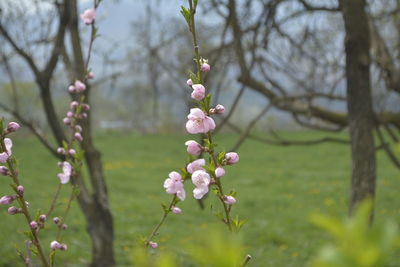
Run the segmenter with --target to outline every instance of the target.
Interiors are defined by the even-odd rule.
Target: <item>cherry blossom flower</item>
[[[227,162],[228,165],[232,165],[238,162],[239,160],[239,155],[235,152],[230,152],[225,154],[225,158]]]
[[[57,175],[60,180],[61,184],[65,184],[69,182],[70,181],[70,177],[72,172],[72,167],[69,162],[65,161],[63,163],[62,161],[61,167],[63,172]]]
[[[182,211],[179,207],[173,206],[171,209],[174,214],[178,214],[182,213]]]
[[[224,196],[224,203],[229,204],[227,205],[232,205],[236,203],[236,199],[232,196]]]
[[[206,164],[205,159],[198,159],[188,164],[186,170],[191,174],[198,170],[204,170],[203,166]]]
[[[13,144],[11,139],[5,137],[4,142],[6,149],[6,151],[1,153],[0,154],[0,162],[2,163],[6,163],[9,158],[12,154],[12,150],[11,149]]]
[[[158,247],[158,243],[150,241],[149,244],[150,247],[154,249],[156,249]]]
[[[190,141],[185,142],[185,144],[187,147],[187,151],[189,154],[197,156],[201,154],[202,150],[202,146],[197,142],[193,140],[188,140]]]
[[[14,122],[9,122],[7,126],[7,132],[9,133],[17,131],[20,127],[20,125],[18,123]]]
[[[84,11],[85,12],[81,14],[80,17],[86,25],[89,25],[93,23],[93,22],[96,18],[96,10],[92,8],[93,9],[88,9]]]
[[[217,178],[221,177],[225,175],[225,171],[224,168],[220,167],[217,167],[215,170],[215,175]]]
[[[203,170],[196,170],[192,175],[192,181],[193,183],[196,187],[193,191],[194,198],[199,199],[200,199],[209,191],[208,187],[211,181],[210,175],[206,172]]]
[[[199,84],[195,84],[192,86],[193,90],[193,91],[191,95],[192,98],[199,101],[203,99],[205,96],[205,87],[203,85]]]
[[[209,72],[211,68],[209,64],[207,63],[203,63],[201,66],[201,71],[204,72]]]
[[[197,108],[192,108],[189,115],[187,116],[188,120],[186,124],[186,128],[189,133],[194,134],[202,133],[206,133],[215,128],[215,123],[213,119],[205,114],[201,109]]]
[[[164,189],[165,187],[167,193],[170,194],[176,194],[179,199],[184,200],[186,196],[185,190],[184,190],[182,177],[178,172],[172,171],[174,172],[169,173],[169,178],[166,179],[164,183]]]

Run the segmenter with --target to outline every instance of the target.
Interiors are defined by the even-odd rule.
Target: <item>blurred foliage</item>
[[[395,253],[400,247],[400,237],[398,231],[397,225],[391,222],[387,222],[383,225],[379,226],[370,226],[370,214],[372,207],[372,201],[366,199],[359,207],[354,216],[346,219],[342,221],[332,217],[328,217],[320,215],[314,215],[311,219],[313,223],[323,229],[331,235],[334,240],[333,244],[327,245],[320,250],[319,254],[313,262],[312,267],[379,267],[398,266],[398,262],[395,266],[391,262]]]

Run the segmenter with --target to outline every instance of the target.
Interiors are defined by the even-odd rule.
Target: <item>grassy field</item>
[[[227,168],[227,175],[222,178],[226,189],[235,189],[239,192],[234,213],[248,220],[242,232],[247,251],[255,257],[250,266],[294,266],[306,266],[315,251],[328,240],[326,235],[309,223],[309,215],[316,212],[343,217],[346,213],[350,172],[349,147],[344,145],[326,144],[309,147],[281,147],[269,146],[248,140],[240,150],[240,164]],[[115,249],[119,266],[129,266],[135,239],[142,235],[147,235],[158,221],[161,215],[160,203],[169,201],[170,197],[164,191],[162,185],[169,172],[183,167],[186,157],[184,142],[188,136],[172,136],[168,135],[144,136],[129,134],[114,133],[99,135],[95,141],[103,153],[103,158],[114,216],[116,234]],[[49,201],[58,182],[56,162],[34,138],[17,136],[14,140],[14,152],[20,163],[20,171],[32,209],[42,207]],[[159,242],[161,246],[171,246],[179,250],[192,242],[194,237],[192,233],[215,223],[216,219],[210,210],[212,200],[206,201],[206,210],[199,210],[197,203],[189,197],[180,205],[184,212],[178,216],[171,216],[161,231]],[[400,184],[399,173],[392,165],[381,151],[379,155],[376,222],[381,223],[389,218],[400,221],[400,201],[397,194]],[[69,227],[64,239],[69,245],[69,250],[58,254],[59,266],[84,266],[90,259],[90,242],[86,233],[82,214],[75,202],[68,221]],[[19,266],[14,244],[23,247],[23,228],[19,217],[6,215],[6,207],[1,207],[0,236],[2,243],[0,247],[0,266]],[[221,135],[216,138],[222,148],[229,148],[237,138],[232,135]],[[43,232],[46,246],[54,237],[55,227],[49,222],[47,230]],[[291,138],[312,138],[319,134],[308,132],[286,133]],[[10,192],[7,179],[3,178],[0,181],[0,194],[4,195]],[[66,186],[61,201],[66,202],[70,188]],[[189,196],[191,196],[191,186],[186,185]]]

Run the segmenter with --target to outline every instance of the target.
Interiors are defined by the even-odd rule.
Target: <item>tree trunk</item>
[[[366,4],[365,0],[341,0],[341,9],[344,20],[346,35],[345,43],[346,59],[347,95],[348,119],[351,142],[352,160],[351,194],[350,201],[350,213],[351,215],[359,202],[367,198],[373,199],[375,194],[376,174],[375,149],[373,136],[374,118],[371,93],[370,80],[370,37],[366,10]]]

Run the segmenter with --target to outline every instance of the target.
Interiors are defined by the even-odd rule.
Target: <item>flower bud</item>
[[[224,168],[220,167],[217,167],[215,170],[215,175],[217,178],[221,177],[225,175],[225,171]]]
[[[82,106],[83,110],[88,111],[90,110],[90,105],[88,104],[83,104]]]
[[[92,8],[93,9],[88,9],[84,11],[85,12],[81,14],[80,17],[86,25],[89,25],[93,23],[96,17],[96,10]]]
[[[61,221],[59,217],[54,217],[53,220],[54,223],[57,224]]]
[[[30,227],[33,229],[37,229],[38,227],[38,223],[35,221],[31,221],[30,223]]]
[[[75,87],[76,86],[71,85],[68,87],[68,91],[71,93],[76,93],[77,91]]]
[[[236,199],[232,196],[224,196],[223,199],[224,199],[224,203],[229,204],[227,205],[232,205],[236,203]]]
[[[89,72],[86,76],[87,79],[93,79],[95,76],[93,72]]]
[[[62,251],[64,251],[68,249],[68,246],[65,244],[61,244],[60,249]]]
[[[80,125],[76,125],[75,127],[75,131],[78,132],[82,132],[82,127]]]
[[[202,150],[202,146],[200,144],[193,140],[188,140],[190,141],[185,142],[185,144],[187,147],[187,151],[189,154],[197,156],[201,154]]]
[[[8,208],[8,211],[7,211],[9,215],[16,215],[14,214],[22,213],[22,209],[21,208],[17,208],[13,206],[12,206]]]
[[[47,215],[43,214],[39,216],[39,218],[40,222],[45,222],[47,219]]]
[[[174,214],[181,214],[182,212],[182,211],[179,207],[173,206],[171,209]]]
[[[66,115],[68,119],[69,118],[72,118],[74,115],[74,113],[70,111],[68,111]]]
[[[68,229],[68,225],[64,223],[65,224],[61,224],[61,226],[60,226],[62,230],[67,230]]]
[[[18,185],[17,188],[17,192],[21,195],[23,195],[24,191],[24,187],[22,185]]]
[[[84,112],[81,114],[82,118],[87,118],[88,116],[89,115],[85,112]]]
[[[20,125],[18,123],[14,122],[9,122],[7,126],[7,132],[9,132],[9,133],[17,131],[20,127]]]
[[[76,151],[73,149],[69,149],[68,153],[72,156],[75,156],[76,155]]]
[[[0,175],[7,176],[11,175],[10,174],[10,172],[8,168],[4,166],[0,166]]]
[[[82,82],[78,80],[76,80],[74,85],[76,89],[77,92],[80,93],[86,90],[86,85]]]
[[[150,241],[149,244],[150,247],[154,249],[158,247],[158,243]]]
[[[50,244],[50,248],[54,250],[59,249],[60,249],[61,245],[60,243],[56,241],[52,241]]]
[[[198,100],[198,101],[202,100],[205,96],[205,87],[203,85],[199,84],[195,84],[192,86],[193,90],[193,91],[191,95],[192,99]]]
[[[207,63],[203,63],[201,66],[201,71],[204,72],[209,72],[211,68],[209,64]]]
[[[70,118],[66,117],[63,119],[63,123],[66,125],[70,125],[71,121]]]
[[[67,154],[66,153],[65,149],[61,147],[57,148],[57,153],[63,155]]]
[[[18,199],[18,196],[8,195],[6,195],[0,198],[0,205],[8,205],[12,203],[17,197]]]
[[[81,141],[79,142],[83,141],[83,139],[82,135],[78,132],[77,131],[74,135],[74,137],[77,141]]]
[[[187,80],[187,84],[190,88],[193,84],[193,81],[190,79]]]
[[[217,105],[216,105],[215,109],[215,113],[218,114],[223,114],[225,111],[225,107],[223,105],[219,104]]]
[[[225,158],[227,162],[228,165],[232,165],[238,162],[239,160],[239,155],[237,153],[233,152],[230,152],[225,154]]]
[[[76,109],[79,105],[80,104],[76,101],[72,101],[70,105],[70,107],[72,110]]]

